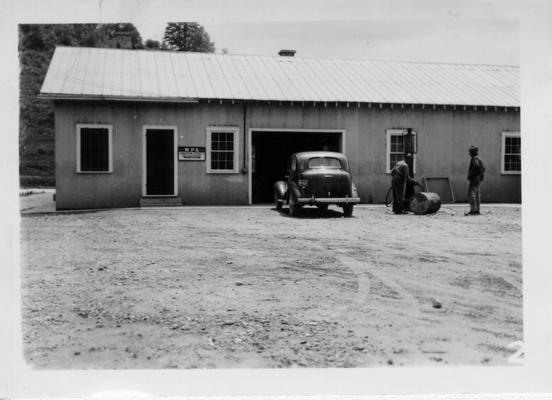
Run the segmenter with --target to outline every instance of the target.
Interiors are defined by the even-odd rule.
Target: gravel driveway
[[[156,209],[125,209],[84,213],[28,214],[22,216],[22,308],[25,359],[35,368],[242,368],[408,366],[452,364],[461,365],[506,365],[514,351],[507,344],[523,339],[522,306],[521,208],[485,205],[483,216],[463,217],[464,207],[444,205],[435,216],[394,215],[384,206],[362,206],[355,208],[353,218],[344,218],[337,208],[324,213],[308,207],[299,218],[290,218],[285,208],[281,213],[270,207],[187,207]]]

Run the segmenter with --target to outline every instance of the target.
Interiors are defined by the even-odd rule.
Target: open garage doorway
[[[286,174],[287,163],[291,154],[303,151],[343,151],[343,131],[322,130],[318,131],[270,130],[258,130],[252,129],[251,134],[251,200],[253,204],[273,203],[273,184],[278,180],[282,180]]]

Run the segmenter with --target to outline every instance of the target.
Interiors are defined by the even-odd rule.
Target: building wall
[[[520,131],[519,112],[473,110],[431,109],[369,106],[345,105],[313,105],[247,104],[244,129],[244,104],[201,103],[197,104],[56,102],[56,200],[58,209],[120,207],[138,206],[142,191],[142,134],[144,125],[177,125],[179,146],[205,146],[207,126],[239,126],[239,167],[241,172],[237,174],[206,174],[206,161],[182,161],[178,163],[178,192],[184,204],[249,204],[248,152],[244,148],[249,130],[262,129],[316,130],[333,129],[345,131],[345,152],[349,159],[354,179],[363,203],[378,203],[383,201],[391,178],[385,173],[386,152],[386,130],[393,128],[412,128],[417,132],[418,148],[416,163],[416,177],[429,176],[450,176],[457,200],[464,201],[467,189],[468,147],[476,144],[488,170],[482,189],[484,201],[521,202],[521,175],[500,175],[501,135],[502,131]],[[114,169],[112,174],[76,174],[76,125],[80,123],[112,124]]]
[[[390,176],[386,172],[386,130],[394,128],[412,128],[417,132],[418,150],[416,157],[416,178],[449,176],[457,202],[464,201],[467,193],[467,172],[470,159],[467,149],[472,145],[478,146],[480,156],[486,165],[487,173],[482,189],[483,200],[490,202],[521,202],[521,175],[504,175],[500,173],[502,131],[520,131],[519,112],[489,109],[451,109],[415,108],[395,106],[394,107],[374,105],[370,107],[363,105],[359,108],[351,103],[350,107],[330,105],[326,107],[310,104],[303,106],[288,107],[267,105],[248,107],[247,128],[325,129],[345,129],[345,152],[349,160],[354,180],[358,188],[363,203],[382,203],[390,184]]]
[[[179,146],[205,146],[206,138],[206,129],[207,125],[238,126],[243,120],[241,107],[224,107],[213,105],[122,103],[109,104],[101,103],[58,103],[56,107],[56,204],[58,209],[118,207],[138,207],[142,191],[143,125],[177,125]],[[205,161],[184,161],[178,163],[178,193],[184,204],[247,204],[247,174],[205,174]],[[113,124],[113,174],[76,174],[76,124],[82,123]],[[243,168],[243,157],[240,157],[240,169]]]

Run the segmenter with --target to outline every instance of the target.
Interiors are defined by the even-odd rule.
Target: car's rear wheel
[[[279,200],[278,196],[275,192],[274,197],[275,208],[278,210],[281,210],[282,208],[283,203],[280,201]]]
[[[294,217],[298,215],[300,208],[300,207],[297,203],[295,195],[292,193],[290,193],[289,206],[289,208],[290,216],[294,216]]]
[[[353,213],[353,204],[347,204],[343,206],[343,209],[344,217],[351,217]]]

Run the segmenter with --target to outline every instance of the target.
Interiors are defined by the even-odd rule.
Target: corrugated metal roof
[[[520,106],[519,67],[487,65],[378,61],[342,59],[316,59],[312,58],[224,55],[200,53],[68,47],[58,47],[54,54],[40,93],[50,97],[183,101],[202,99],[264,100],[283,101],[389,103],[411,104],[507,106],[516,108]]]

